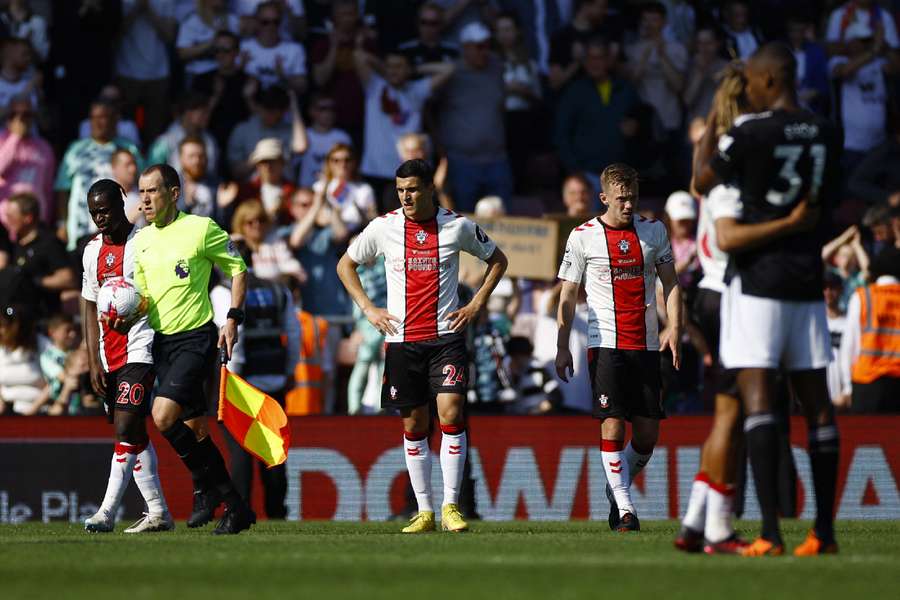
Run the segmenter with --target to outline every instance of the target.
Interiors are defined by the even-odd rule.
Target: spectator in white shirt
[[[99,99],[106,101],[115,110],[117,123],[116,136],[130,141],[139,147],[141,147],[140,133],[136,124],[134,121],[122,118],[121,113],[122,93],[119,87],[115,84],[111,83],[102,88],[99,95]],[[79,128],[79,139],[90,137],[90,120],[86,118],[81,121]]]
[[[852,0],[841,5],[832,12],[829,18],[825,37],[829,53],[833,55],[846,54],[848,50],[847,45],[849,41],[847,33],[849,28],[857,23],[867,27],[874,31],[881,30],[886,45],[890,48],[896,50],[900,45],[900,40],[891,13],[883,8],[875,0]]]
[[[666,40],[663,34],[666,22],[666,9],[661,3],[655,2],[644,5],[641,10],[639,34],[639,40],[625,50],[630,64],[630,74],[642,99],[653,107],[667,135],[671,135],[680,128],[682,119],[680,96],[685,84],[688,57],[686,49],[678,42]]]
[[[744,60],[750,57],[761,44],[761,36],[750,26],[749,6],[746,0],[732,0],[725,5],[722,12],[723,22],[723,28],[727,37],[727,50],[732,57]]]
[[[7,305],[0,308],[0,414],[36,415],[45,410],[50,398],[50,389],[43,377],[39,362],[39,351],[34,319],[27,307],[20,305]]]
[[[37,110],[42,79],[39,72],[33,68],[31,47],[27,39],[11,38],[2,42],[2,56],[0,64],[0,109],[5,109],[14,97],[27,97],[31,99],[33,108]]]
[[[283,15],[280,32],[283,39],[301,41],[305,38],[306,30],[305,8],[302,0],[277,0],[282,8]],[[240,21],[240,34],[244,37],[252,37],[256,30],[257,25],[255,16],[258,6],[265,0],[232,0],[232,11],[237,14]]]
[[[448,80],[454,71],[453,63],[433,63],[420,65],[416,71],[429,77],[411,81],[413,72],[408,56],[398,51],[387,53],[383,64],[364,50],[361,37],[354,54],[357,72],[365,92],[365,125],[364,148],[361,172],[375,183],[379,196],[386,186],[394,184],[393,174],[401,160],[396,151],[396,145],[402,134],[420,132],[422,126],[422,114],[424,106],[430,95]],[[383,73],[383,77],[375,70],[380,69]]]
[[[839,354],[842,338],[846,325],[846,315],[841,309],[840,302],[843,290],[843,281],[841,277],[832,271],[826,271],[823,292],[826,309],[827,322],[830,335],[832,351],[832,357],[826,368],[826,375],[829,394],[832,402],[837,409],[842,410],[848,409],[850,404],[850,395],[844,393],[845,387],[849,387],[849,382],[842,381],[843,373],[840,367]]]
[[[196,0],[196,11],[192,14],[180,25],[176,42],[178,56],[185,64],[184,68],[188,78],[188,87],[193,76],[214,71],[217,67],[215,52],[215,39],[217,31],[226,30],[237,33],[238,29],[238,20],[236,16],[230,13],[227,8],[227,0]]]
[[[256,15],[257,28],[255,37],[242,41],[241,50],[245,72],[258,80],[263,87],[280,84],[290,88],[299,96],[305,92],[307,86],[306,71],[306,55],[303,47],[295,42],[282,40],[279,28],[282,21],[281,3],[270,1],[261,3],[257,8]]]
[[[844,152],[843,161],[846,173],[850,173],[868,152],[883,142],[887,136],[887,108],[888,94],[885,74],[894,72],[893,64],[885,56],[886,47],[883,27],[876,32],[863,22],[855,21],[844,32],[846,55],[836,56],[831,59],[829,65],[831,76],[840,82],[841,119],[844,132]]]
[[[2,21],[11,37],[25,39],[29,42],[39,58],[39,62],[46,60],[50,49],[50,44],[47,35],[47,23],[43,16],[32,13],[28,0],[9,0],[7,7],[0,15]]]
[[[115,69],[123,95],[126,114],[132,114],[136,106],[143,106],[145,115],[143,137],[145,142],[155,139],[165,128],[169,113],[168,89],[170,72],[167,46],[175,41],[178,24],[175,18],[175,0],[122,0],[122,11],[123,17],[115,60]]]
[[[307,129],[308,148],[301,156],[300,171],[298,180],[300,187],[311,188],[318,179],[320,175],[329,150],[337,144],[351,145],[352,141],[348,133],[336,127],[336,107],[334,99],[330,95],[323,93],[314,93],[309,103],[309,111],[310,125]]]
[[[272,221],[260,201],[250,200],[243,203],[236,209],[231,224],[232,240],[242,240],[252,252],[252,261],[255,275],[260,278],[273,280],[291,278],[301,285],[307,280],[306,272],[291,252],[285,240],[279,237],[272,227]]]
[[[218,221],[218,214],[216,202],[217,192],[217,182],[214,176],[209,173],[208,167],[209,163],[204,140],[200,137],[191,135],[182,139],[178,146],[180,168],[179,173],[182,185],[178,203],[178,209],[189,214],[213,218]]]
[[[352,147],[344,144],[337,144],[329,151],[322,174],[313,187],[315,193],[324,195],[326,200],[334,209],[339,211],[342,219],[351,234],[359,231],[372,219],[376,217],[376,202],[372,187],[359,179],[357,157]]]

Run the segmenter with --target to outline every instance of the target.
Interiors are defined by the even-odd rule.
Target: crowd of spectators
[[[442,205],[483,217],[556,213],[585,218],[598,212],[599,172],[613,162],[626,161],[641,170],[642,210],[666,221],[687,301],[702,275],[697,259],[705,244],[695,238],[698,202],[689,192],[691,144],[700,137],[722,69],[771,40],[784,40],[795,52],[800,99],[807,108],[833,120],[843,133],[841,204],[830,211],[836,237],[822,249],[829,270],[825,294],[837,359],[829,374],[835,404],[851,410],[851,349],[841,349],[841,334],[855,325],[844,317],[858,287],[897,276],[890,249],[900,247],[899,1],[893,0],[667,0],[660,2],[611,0],[0,0],[0,402],[0,412],[27,414],[93,414],[102,411],[91,389],[77,319],[82,248],[95,231],[84,197],[91,183],[109,177],[124,187],[128,218],[142,227],[136,177],[144,166],[163,161],[175,166],[182,180],[179,209],[212,218],[246,245],[257,277],[278,279],[292,290],[299,308],[328,320],[325,412],[377,413],[381,361],[380,338],[353,309],[334,271],[345,246],[376,214],[398,207],[392,172],[403,159],[428,158],[437,166],[436,187]],[[577,377],[567,384],[554,380],[555,311],[560,289],[551,282],[505,278],[470,334],[473,360],[470,396],[473,409],[514,414],[588,411],[591,394],[575,347]],[[666,374],[666,404],[673,412],[700,412],[711,408],[707,374],[715,362],[697,327],[687,327],[682,372]],[[360,267],[369,293],[383,296],[383,263]],[[586,344],[587,307],[578,308],[572,344]],[[896,398],[878,410],[900,410]]]

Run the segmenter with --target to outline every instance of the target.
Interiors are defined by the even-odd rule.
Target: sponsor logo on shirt
[[[483,244],[487,243],[489,241],[488,237],[476,223],[475,227],[475,231],[476,237],[479,242]]]

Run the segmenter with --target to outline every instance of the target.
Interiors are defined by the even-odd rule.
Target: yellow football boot
[[[402,529],[402,533],[407,533],[411,534],[433,532],[436,528],[435,524],[434,511],[420,511],[411,519],[409,525]]]
[[[457,504],[447,504],[442,507],[442,528],[444,531],[459,532],[463,532],[468,531],[469,527],[466,521],[464,520]]]

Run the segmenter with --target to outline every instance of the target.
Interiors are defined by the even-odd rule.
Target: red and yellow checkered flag
[[[291,432],[287,416],[278,402],[227,369],[223,363],[221,367],[219,397],[218,420],[223,423],[238,443],[248,452],[263,461],[270,468],[286,462],[290,444]]]

